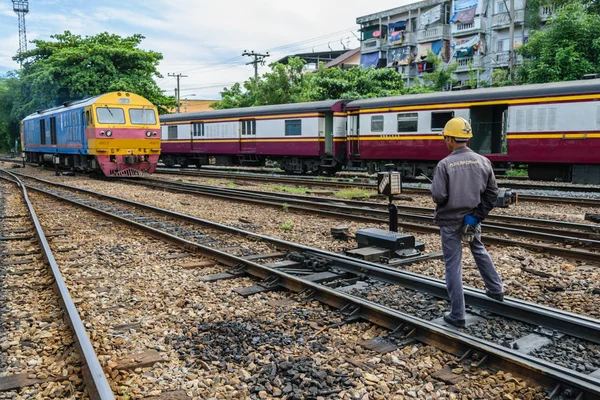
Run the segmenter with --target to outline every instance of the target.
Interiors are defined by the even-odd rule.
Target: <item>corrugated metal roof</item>
[[[325,68],[331,68],[343,63],[345,61],[349,59],[359,53],[360,53],[360,47],[355,49],[348,51],[331,61],[324,65]]]
[[[31,114],[22,120],[25,121],[30,119],[42,117],[46,115],[52,114],[59,110],[63,110],[66,111],[70,109],[75,108],[85,107],[94,104],[98,99],[105,95],[96,96],[80,100],[66,103],[66,107],[63,103],[63,105],[51,108]]]

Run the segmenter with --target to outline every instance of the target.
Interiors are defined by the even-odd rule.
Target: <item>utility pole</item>
[[[12,0],[13,6],[13,10],[18,16],[19,40],[19,55],[27,51],[26,25],[25,24],[25,16],[29,11],[28,1],[18,0]]]
[[[242,56],[248,56],[253,58],[253,61],[250,62],[245,65],[249,65],[253,64],[254,65],[255,75],[255,88],[258,89],[258,66],[259,64],[264,65],[265,63],[265,58],[270,56],[268,52],[265,54],[256,53],[253,51],[249,53],[245,50]]]
[[[515,3],[514,5],[514,0],[510,0],[510,4],[509,17],[510,21],[509,34],[510,37],[509,42],[509,75],[511,82],[514,77],[514,66],[515,62],[514,57],[514,32],[515,24],[514,20],[515,16],[514,9]]]
[[[175,90],[175,95],[177,103],[177,113],[180,113],[180,78],[184,78],[189,76],[185,75],[180,74],[182,73],[174,74],[173,74],[169,73],[168,76],[171,77],[176,77],[177,81],[177,87]]]

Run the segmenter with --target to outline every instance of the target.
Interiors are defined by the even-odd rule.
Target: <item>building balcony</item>
[[[494,68],[503,67],[507,67],[509,64],[509,53],[510,52],[507,51],[503,52],[499,52],[495,53],[492,57],[493,62],[492,63],[492,67]],[[523,57],[520,55],[516,55],[515,53],[515,65],[520,65],[523,61]]]
[[[506,28],[510,26],[510,14],[507,12],[496,14],[492,16],[492,29],[501,29]],[[519,10],[515,10],[514,17],[515,25],[520,25],[524,23],[525,19],[525,12],[524,8]]]
[[[464,72],[468,72],[471,68],[474,70],[483,68],[483,59],[481,55],[473,55],[471,56],[463,57],[459,58],[454,61],[458,66],[456,73]]]
[[[374,38],[368,40],[362,41],[361,46],[361,53],[369,53],[381,50],[381,48],[384,43],[387,44],[387,39]]]
[[[437,41],[441,39],[449,40],[451,35],[451,29],[450,25],[434,25],[436,26],[431,26],[426,29],[418,30],[416,34],[416,39],[418,43],[430,42]]]
[[[486,29],[487,25],[486,20],[480,17],[476,17],[472,23],[466,24],[462,23],[452,24],[451,27],[451,32],[452,36],[472,35],[480,32]]]
[[[389,39],[382,45],[386,49],[403,46],[416,46],[416,34],[411,32],[405,32],[402,40],[400,41],[395,41],[391,38],[387,38]]]
[[[545,22],[549,19],[554,16],[555,12],[559,9],[559,7],[554,5],[551,5],[547,6],[540,6],[540,10],[539,13],[541,21]]]

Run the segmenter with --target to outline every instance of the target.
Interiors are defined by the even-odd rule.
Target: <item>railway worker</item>
[[[451,154],[439,162],[435,170],[431,190],[433,200],[436,204],[434,221],[440,228],[443,254],[445,265],[445,276],[448,293],[451,301],[451,312],[443,317],[446,322],[458,327],[465,327],[465,305],[462,278],[462,241],[468,242],[472,254],[486,287],[486,295],[498,301],[503,301],[503,285],[492,260],[481,240],[481,228],[480,224],[494,207],[498,193],[498,189],[491,163],[488,159],[474,152],[466,146],[472,135],[472,128],[468,121],[460,117],[453,117],[445,126],[443,131],[444,141]]]

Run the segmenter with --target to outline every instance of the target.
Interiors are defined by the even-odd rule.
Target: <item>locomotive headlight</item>
[[[105,133],[106,132],[102,131],[100,133],[101,136],[105,135]]]
[[[147,137],[151,137],[152,136],[152,132],[148,131],[147,130],[146,135]]]
[[[112,135],[112,131],[108,130],[107,132],[106,130],[106,135],[107,137],[111,137]]]
[[[158,134],[155,132],[153,132],[153,136],[156,136]]]

